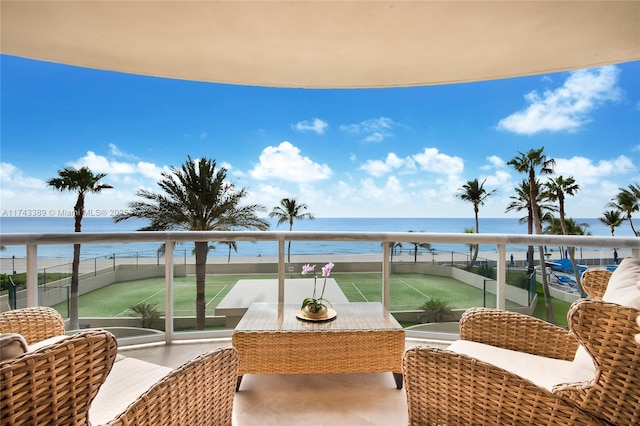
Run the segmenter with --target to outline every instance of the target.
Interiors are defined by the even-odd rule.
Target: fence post
[[[496,304],[497,309],[505,309],[506,304],[505,303],[506,277],[506,245],[502,244],[498,244],[497,247],[498,256],[497,265],[497,275]]]

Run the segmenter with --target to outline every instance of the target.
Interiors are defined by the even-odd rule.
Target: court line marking
[[[148,300],[154,297],[159,294],[160,294],[164,292],[164,288],[163,290],[160,290],[149,296],[145,298],[138,302],[139,303],[143,303]],[[118,317],[122,316],[129,311],[129,308],[127,308],[127,309],[117,314],[116,317]]]
[[[369,302],[369,301],[356,285],[354,282],[351,282],[351,283],[353,286],[355,288],[365,301],[365,302]]]
[[[398,281],[425,297],[429,297],[429,296],[416,288],[405,281],[401,279],[398,280]]]
[[[210,300],[205,306],[209,306],[215,299],[228,285],[229,284],[225,284],[214,296]]]

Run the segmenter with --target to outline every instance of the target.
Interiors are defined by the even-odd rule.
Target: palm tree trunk
[[[69,330],[79,330],[79,307],[78,303],[79,289],[79,269],[81,245],[79,244],[74,244],[73,254],[72,271],[69,306],[69,317],[70,321],[69,326]]]
[[[546,317],[547,321],[553,324],[556,324],[555,315],[553,311],[552,302],[546,272],[546,266],[543,246],[539,246],[539,254],[542,283],[546,310]],[[536,192],[536,188],[535,175],[533,169],[530,172],[530,203],[532,207],[533,216],[536,234],[541,235],[542,233],[542,226],[539,213],[539,209],[537,204],[537,200],[535,196]]]
[[[575,258],[575,247],[568,247],[568,255],[570,259],[576,280],[576,283],[581,297],[587,296],[582,287],[581,283],[579,270],[576,263]],[[559,198],[559,211],[562,230],[564,235],[569,235],[569,233],[565,218],[564,199],[562,195],[557,198]]]
[[[195,244],[196,270],[196,330],[204,330],[205,328],[206,305],[205,300],[205,289],[206,267],[208,248],[208,242],[196,241]]]
[[[474,247],[474,251],[467,271],[471,271],[476,263],[479,251],[479,245],[475,243]],[[479,232],[479,226],[478,209],[476,205],[474,209],[475,216],[475,220],[476,234],[480,233]]]
[[[70,291],[69,310],[69,330],[77,330],[80,328],[79,323],[79,306],[78,302],[79,292],[79,269],[81,246],[80,244],[74,244],[73,254],[72,271]],[[84,195],[81,191],[78,195],[74,209],[74,232],[81,232],[81,225],[84,211]]]
[[[530,245],[527,250],[528,273],[530,274],[534,272],[534,247]],[[531,208],[529,208],[528,221],[527,225],[528,229],[528,234],[531,235],[533,234],[533,216]]]
[[[638,236],[638,234],[633,224],[632,219],[630,214],[628,217],[628,219],[634,236]]]

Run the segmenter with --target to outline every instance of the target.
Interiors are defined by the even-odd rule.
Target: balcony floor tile
[[[391,426],[407,424],[407,411],[405,391],[396,389],[392,373],[367,373],[363,374],[280,375],[248,375],[243,378],[240,390],[236,395],[234,406],[233,424],[237,426],[262,425],[310,425]],[[171,345],[151,345],[133,348],[121,348],[120,354],[173,368],[202,353],[218,347],[231,345],[230,338],[203,341],[181,342]],[[408,339],[405,344],[407,348],[420,344],[441,347],[446,347],[446,343]]]

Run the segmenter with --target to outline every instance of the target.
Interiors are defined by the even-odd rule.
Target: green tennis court
[[[476,306],[495,306],[495,297],[471,286],[449,277],[415,274],[391,274],[390,279],[390,311],[418,310],[428,297],[437,297],[449,303],[453,308],[464,309]],[[165,282],[163,277],[159,277],[111,284],[79,297],[80,317],[113,317],[134,316],[127,308],[141,302],[156,303],[161,311],[165,311]],[[336,273],[332,275],[349,301],[353,302],[382,301],[382,276],[378,273]],[[206,280],[206,297],[207,311],[211,312],[239,279],[278,279],[276,274],[271,275],[207,275]],[[195,316],[195,276],[174,278],[174,316]],[[66,307],[60,306],[61,310],[66,311]]]

